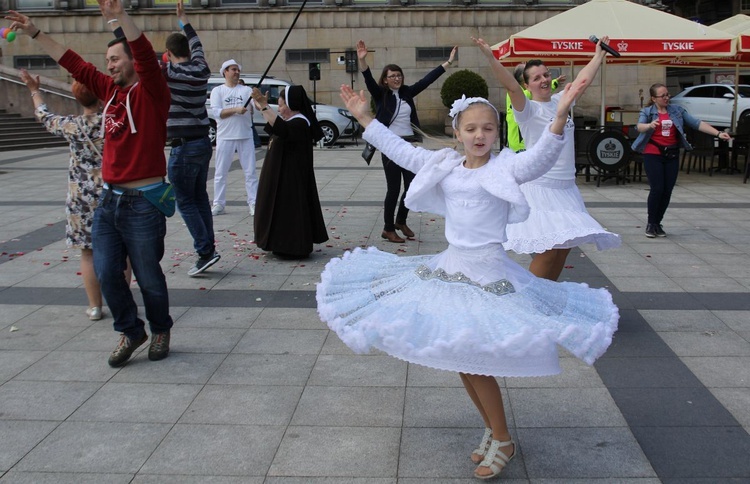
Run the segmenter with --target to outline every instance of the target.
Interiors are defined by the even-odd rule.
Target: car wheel
[[[338,138],[339,134],[337,129],[335,125],[330,122],[324,121],[319,123],[324,135],[323,140],[324,145],[329,146],[334,144]]]
[[[217,130],[215,121],[211,118],[210,123],[209,131],[208,135],[211,142],[212,146],[216,146],[216,142]]]
[[[740,117],[738,119],[738,123],[742,123],[747,125],[747,123],[750,123],[750,111],[746,111],[741,113]]]

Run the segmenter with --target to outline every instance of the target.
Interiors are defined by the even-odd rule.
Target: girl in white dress
[[[618,247],[622,244],[618,235],[607,231],[589,215],[575,181],[574,123],[568,118],[565,127],[566,141],[554,166],[544,175],[521,188],[531,208],[530,216],[523,222],[508,227],[508,240],[504,245],[506,249],[519,253],[536,254],[528,268],[535,276],[557,281],[571,248],[592,242],[600,250]],[[494,56],[489,45],[481,39],[472,39],[488,59],[496,77],[506,89],[511,100],[515,118],[520,128],[527,150],[538,142],[550,121],[555,115],[561,94],[552,94],[551,83],[552,79],[548,69],[540,60],[527,61],[523,74],[526,88],[532,93],[531,101],[527,99],[522,88],[513,76]],[[608,37],[604,36],[597,45],[595,54],[590,61],[580,72],[573,83],[588,85],[593,80],[606,53],[601,49],[601,42],[608,42]]]
[[[583,89],[567,87],[560,101],[557,115],[537,144],[525,153],[515,154],[506,149],[496,156],[490,150],[498,135],[499,117],[494,107],[484,98],[462,98],[454,103],[451,114],[457,139],[464,145],[464,155],[450,148],[434,151],[411,146],[372,117],[367,99],[344,84],[340,96],[365,129],[364,138],[391,159],[417,174],[405,200],[412,210],[427,211],[445,216],[445,232],[449,247],[438,255],[401,257],[372,248],[356,249],[328,262],[317,288],[318,314],[354,352],[363,353],[374,347],[402,360],[434,368],[459,372],[464,385],[485,423],[485,436],[471,458],[478,466],[473,475],[484,480],[498,475],[517,451],[509,433],[496,376],[539,376],[559,373],[557,343],[590,365],[606,350],[617,327],[618,311],[607,291],[569,282],[557,283],[535,277],[509,258],[503,249],[506,224],[520,222],[528,216],[529,207],[518,185],[540,176],[552,166],[568,134],[563,134],[569,106]]]

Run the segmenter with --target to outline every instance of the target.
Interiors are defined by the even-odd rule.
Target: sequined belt
[[[451,274],[440,268],[433,271],[425,265],[419,265],[415,271],[417,276],[424,280],[437,279],[444,282],[453,283],[462,283],[472,285],[492,294],[500,296],[516,292],[512,283],[506,279],[501,280],[484,285],[478,284],[462,273],[458,272]]]

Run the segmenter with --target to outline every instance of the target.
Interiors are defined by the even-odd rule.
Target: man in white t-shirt
[[[255,173],[256,165],[255,149],[252,132],[252,103],[245,105],[251,97],[251,88],[239,83],[241,67],[233,58],[223,63],[220,71],[226,83],[211,90],[210,105],[217,123],[214,188],[214,195],[212,213],[218,215],[224,212],[226,204],[226,180],[235,152],[237,152],[244,173],[249,213],[254,217],[258,178]]]

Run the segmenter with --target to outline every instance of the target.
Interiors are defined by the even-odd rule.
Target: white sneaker
[[[86,310],[87,317],[88,316],[91,321],[96,321],[101,320],[103,316],[102,313],[102,308],[100,307],[91,307]]]
[[[251,203],[249,206],[249,212],[250,216],[254,216],[255,214],[255,203]]]
[[[212,210],[212,215],[216,216],[224,213],[224,207],[218,204],[214,204]]]

